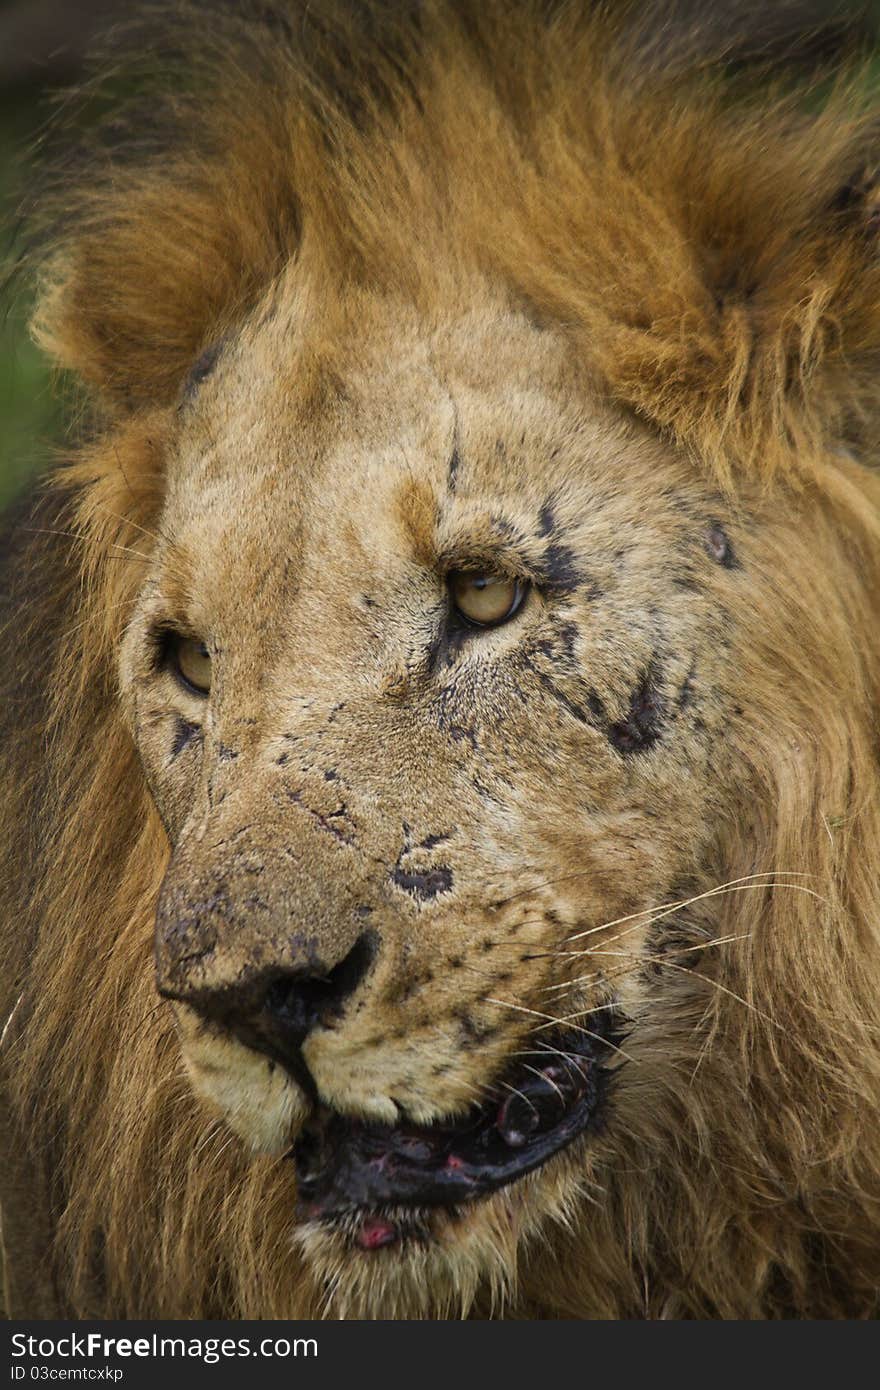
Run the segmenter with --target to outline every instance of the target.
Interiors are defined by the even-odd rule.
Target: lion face
[[[298,295],[296,324],[280,309],[216,353],[211,373],[187,389],[168,454],[168,488],[157,553],[123,644],[122,683],[128,716],[174,852],[159,903],[156,944],[159,991],[174,1002],[191,1084],[254,1149],[295,1156],[299,1181],[296,1232],[316,1262],[342,1262],[355,1286],[376,1254],[398,1273],[407,1260],[468,1258],[480,1278],[495,1253],[570,1205],[589,1179],[592,1148],[613,1133],[627,1084],[607,1085],[626,1051],[625,1036],[645,1008],[652,915],[713,882],[713,841],[738,774],[720,734],[736,716],[728,603],[741,581],[739,525],[663,445],[601,407],[572,366],[561,339],[492,304],[430,327],[366,296],[336,312],[333,335]]]
[[[39,535],[15,539],[14,662],[3,665],[0,999],[3,1105],[14,1118],[12,1176],[0,1162],[0,1200],[62,1316],[246,1317],[449,1315],[716,1317],[875,1315],[880,1284],[880,922],[878,758],[880,539],[876,93],[827,73],[807,95],[787,75],[800,43],[779,39],[786,73],[768,101],[766,17],[734,5],[719,30],[684,7],[519,4],[498,0],[396,6],[244,2],[212,9],[209,45],[196,6],[164,7],[126,38],[98,139],[37,184],[47,197],[33,224],[37,338],[84,386],[91,429],[53,481]],[[808,73],[827,58],[809,24]],[[46,1187],[25,1206],[32,1168]]]

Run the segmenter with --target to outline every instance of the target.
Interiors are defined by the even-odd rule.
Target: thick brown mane
[[[548,26],[517,10],[451,4],[418,8],[377,5],[364,33],[345,5],[308,10],[262,7],[262,22],[236,8],[207,38],[186,8],[168,32],[169,68],[137,75],[150,92],[126,117],[130,134],[91,156],[87,174],[41,204],[51,238],[43,273],[42,338],[49,352],[96,388],[107,410],[124,413],[173,402],[190,364],[258,299],[293,254],[319,261],[330,284],[362,281],[412,293],[429,307],[471,270],[491,268],[539,315],[566,320],[611,395],[698,452],[726,476],[734,461],[811,470],[826,441],[871,416],[876,402],[873,364],[877,267],[861,213],[872,160],[873,112],[853,81],[837,83],[812,115],[784,92],[739,100],[716,79],[719,61],[737,53],[737,38],[729,36],[703,80],[681,72],[682,48],[644,45],[641,30],[562,8]],[[222,99],[234,80],[237,100]]]
[[[50,1247],[56,1305],[74,1315],[291,1317],[322,1311],[321,1293],[290,1270],[288,1171],[248,1156],[220,1125],[193,1105],[168,1012],[154,995],[151,929],[168,846],[116,699],[116,652],[142,578],[163,496],[162,442],[193,363],[261,301],[294,256],[327,286],[327,337],[337,298],[365,283],[430,314],[466,302],[473,277],[487,277],[536,321],[563,325],[601,394],[690,455],[724,494],[796,510],[799,495],[816,501],[821,530],[802,546],[827,558],[827,593],[801,585],[798,555],[780,553],[763,602],[790,617],[791,648],[777,653],[778,679],[743,716],[768,818],[759,842],[731,823],[724,862],[730,875],[784,873],[804,890],[740,892],[725,910],[731,946],[708,1001],[668,992],[653,1024],[665,1069],[644,1068],[646,1120],[588,1225],[523,1261],[518,1307],[567,1315],[741,1316],[876,1313],[880,1271],[880,825],[877,724],[880,689],[880,479],[871,471],[880,441],[880,259],[872,198],[877,111],[856,77],[821,72],[808,101],[785,80],[758,99],[744,74],[721,80],[738,39],[709,54],[673,25],[667,44],[646,39],[650,27],[564,6],[438,3],[354,6],[289,2],[222,11],[207,37],[195,6],[167,19],[160,73],[138,73],[123,136],[92,151],[84,173],[52,183],[41,208],[39,338],[54,360],[87,383],[97,429],[54,479],[43,534],[12,558],[22,576],[7,627],[19,657],[5,701],[0,1026],[11,1018],[0,1056],[9,1118],[58,1220]],[[647,1143],[666,1156],[644,1173]]]

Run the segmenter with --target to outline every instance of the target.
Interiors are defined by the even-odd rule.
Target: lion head
[[[458,1314],[731,1316],[871,1312],[880,1278],[880,942],[878,759],[880,486],[873,470],[879,414],[880,264],[872,200],[871,125],[850,85],[820,103],[731,89],[635,24],[530,6],[375,6],[367,19],[292,3],[222,21],[216,40],[188,47],[153,148],[136,102],[121,147],[100,147],[82,180],[59,191],[41,274],[40,340],[90,387],[96,429],[54,484],[50,572],[24,650],[39,646],[48,697],[5,795],[10,870],[8,1091],[47,1185],[61,1306],[78,1314],[424,1316]]]

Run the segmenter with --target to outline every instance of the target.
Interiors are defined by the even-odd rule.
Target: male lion
[[[89,388],[91,430],[32,515],[13,526],[9,564],[20,580],[9,619],[2,939],[2,1206],[9,1307],[29,1316],[297,1316],[754,1317],[871,1315],[880,1288],[880,476],[880,252],[875,204],[876,114],[853,82],[753,84],[761,47],[745,33],[722,43],[649,10],[531,3],[281,4],[186,9],[147,56],[90,155],[46,191],[36,332],[50,354]]]

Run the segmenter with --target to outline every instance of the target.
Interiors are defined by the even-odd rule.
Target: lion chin
[[[550,1224],[570,1221],[590,1184],[585,1176],[564,1179],[543,1173],[525,1178],[504,1191],[456,1211],[415,1213],[409,1208],[389,1208],[365,1220],[361,1214],[338,1218],[333,1225],[308,1220],[295,1228],[293,1240],[323,1292],[322,1315],[343,1318],[381,1318],[468,1317],[478,1306],[485,1316],[502,1317],[517,1303],[519,1254],[530,1239],[538,1239]],[[398,1233],[392,1243],[385,1239],[390,1228]],[[373,1244],[365,1247],[365,1235]]]

